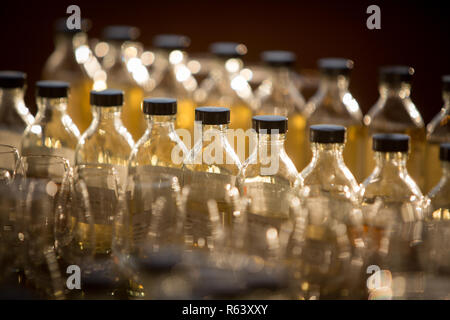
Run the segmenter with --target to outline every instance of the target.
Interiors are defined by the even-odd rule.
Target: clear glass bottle
[[[241,193],[250,199],[249,212],[247,212],[247,222],[248,226],[251,230],[250,236],[262,233],[266,234],[268,230],[275,228],[279,234],[280,229],[285,222],[290,219],[289,202],[297,193],[302,184],[295,166],[292,161],[288,156],[284,148],[288,126],[288,118],[281,116],[262,115],[253,117],[253,128],[257,136],[257,147],[254,148],[250,156],[244,163],[238,177],[238,185]]]
[[[183,161],[188,154],[188,150],[178,135],[175,130],[175,126],[177,111],[177,100],[169,98],[148,98],[143,101],[142,107],[147,123],[147,130],[134,147],[129,160],[129,175],[134,174],[133,171],[139,171],[141,167],[151,168],[151,172],[155,172],[155,174],[160,174],[164,173],[176,176],[181,183],[182,181],[182,171]]]
[[[245,131],[251,128],[251,120],[253,113],[252,107],[253,95],[251,87],[244,71],[244,64],[241,57],[247,53],[247,48],[242,44],[231,42],[215,42],[210,47],[210,51],[215,57],[215,63],[208,78],[203,81],[201,85],[203,90],[205,99],[200,101],[205,105],[222,106],[230,106],[230,129],[241,129]],[[248,138],[246,138],[246,142],[245,155],[237,149],[237,141],[233,141],[235,150],[238,154],[242,162],[249,156]]]
[[[364,251],[362,216],[360,205],[359,184],[345,164],[343,155],[346,131],[345,127],[333,125],[311,125],[309,135],[313,156],[311,162],[300,174],[304,185],[300,192],[304,216],[302,220],[300,250],[292,250],[293,255],[297,251],[300,258],[301,287],[305,298],[317,297],[326,299],[347,298],[360,298],[360,283]]]
[[[44,81],[36,82],[36,97],[38,109],[34,122],[26,128],[21,140],[20,152],[22,156],[35,155],[54,155],[62,157],[69,161],[72,165],[74,161],[74,152],[80,136],[80,132],[75,124],[67,113],[69,87],[69,83],[60,81]]]
[[[349,91],[350,75],[353,65],[353,61],[341,58],[323,58],[318,61],[318,66],[321,73],[318,91],[309,100],[305,109],[305,113],[307,120],[307,130],[311,124],[331,123],[341,125],[347,127],[347,138],[346,147],[344,151],[344,158],[347,165],[358,181],[362,181],[366,175],[364,166],[365,162],[360,159],[364,159],[365,147],[365,130],[362,122],[363,116],[358,103]],[[312,155],[308,154],[306,159],[309,160]]]
[[[406,66],[389,66],[380,68],[379,90],[380,94],[378,101],[375,104],[364,117],[364,123],[368,128],[368,134],[371,136],[376,133],[397,133],[410,135],[411,141],[411,145],[410,156],[407,167],[409,172],[416,183],[423,189],[425,181],[424,175],[425,145],[425,129],[423,120],[418,110],[412,101],[410,96],[411,92],[411,82],[414,69]],[[375,166],[374,159],[369,156],[371,145],[369,140],[366,144],[367,149],[366,156],[366,171],[368,176]]]
[[[442,76],[443,88],[443,95],[444,105],[440,111],[431,121],[426,127],[427,133],[427,143],[425,156],[426,160],[425,166],[426,168],[426,186],[424,190],[430,191],[440,180],[441,173],[437,165],[436,166],[439,152],[439,144],[446,142],[450,142],[450,75]]]
[[[24,131],[27,126],[34,122],[34,118],[27,107],[25,105],[24,100],[25,88],[26,74],[18,71],[0,71],[0,144],[7,144],[19,148],[21,138]]]
[[[208,228],[208,213],[207,200],[211,199],[216,201],[222,225],[230,227],[232,218],[232,207],[227,200],[227,190],[236,185],[236,178],[242,166],[240,161],[229,142],[227,135],[228,127],[230,120],[230,109],[223,107],[200,107],[195,110],[196,125],[195,132],[199,137],[185,160],[183,168],[183,184],[189,187],[190,191],[187,203],[187,233],[192,242],[192,247],[210,247],[211,243],[206,239],[210,236]]]
[[[410,137],[403,134],[374,134],[372,143],[376,165],[373,171],[362,184],[362,195],[366,242],[368,249],[368,265],[375,264],[381,268],[395,272],[418,271],[420,267],[418,257],[422,239],[423,197],[422,193],[418,186],[408,172],[407,165]]]
[[[147,94],[153,97],[173,97],[177,99],[178,103],[178,114],[175,125],[177,129],[187,129],[192,136],[194,131],[194,126],[195,110],[196,104],[192,96],[193,92],[196,88],[197,84],[188,67],[188,56],[186,51],[190,44],[190,39],[184,35],[166,34],[157,35],[153,40],[153,46],[155,49],[155,56],[154,69],[152,73],[152,79],[155,83],[155,88]],[[193,141],[184,141],[189,148],[191,148]]]
[[[300,91],[298,91],[292,78],[292,71],[296,58],[295,53],[288,51],[264,51],[261,56],[262,60],[269,68],[270,78],[262,82],[258,89],[259,106],[256,113],[259,114],[272,114],[284,116],[289,118],[289,129],[286,135],[286,152],[299,170],[304,168],[306,165],[305,153],[306,155],[305,126],[306,122],[303,113],[305,105],[305,101]]]
[[[71,98],[68,105],[67,112],[82,133],[88,127],[92,119],[89,102],[89,93],[93,86],[93,82],[86,73],[81,65],[78,63],[76,55],[76,48],[84,45],[88,47],[88,38],[86,31],[88,28],[88,22],[83,19],[81,30],[77,29],[71,30],[66,27],[67,18],[61,18],[56,21],[55,26],[55,34],[54,38],[55,48],[47,60],[43,70],[43,80],[55,80],[69,82],[71,90]]]
[[[125,54],[129,53],[137,57],[142,46],[137,40],[140,32],[138,28],[131,26],[126,26],[114,25],[106,27],[103,31],[103,41],[105,41],[108,47],[107,54],[103,57],[102,64],[103,69],[106,73],[106,82],[107,88],[119,89],[124,91],[124,102],[121,117],[124,125],[132,135],[134,140],[137,141],[145,131],[146,127],[144,118],[140,108],[144,95],[143,90],[136,81],[132,73],[129,69],[125,58]]]
[[[432,189],[428,195],[430,202],[430,213],[427,218],[429,233],[427,241],[427,251],[429,259],[427,263],[432,272],[445,275],[450,274],[450,251],[448,247],[450,239],[450,143],[442,143],[440,147],[439,157],[441,162],[442,174],[441,178],[437,185]]]
[[[131,135],[124,126],[121,119],[121,111],[124,100],[122,91],[113,89],[108,89],[101,91],[91,91],[91,100],[93,120],[89,128],[84,132],[80,138],[76,149],[75,160],[76,166],[85,165],[106,164],[113,165],[117,173],[119,182],[119,188],[123,188],[126,180],[128,161],[134,142]]]

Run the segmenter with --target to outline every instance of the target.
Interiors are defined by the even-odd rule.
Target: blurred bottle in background
[[[362,184],[363,208],[367,243],[369,255],[367,265],[373,264],[393,272],[407,272],[420,270],[419,259],[419,251],[422,240],[422,220],[424,216],[424,205],[422,193],[412,177],[408,174],[407,165],[410,138],[406,135],[400,134],[374,134],[372,144],[376,166],[372,173]]]
[[[124,102],[122,114],[122,118],[123,124],[128,130],[136,141],[141,137],[144,132],[146,127],[143,115],[140,108],[143,97],[143,89],[137,84],[132,68],[134,64],[128,62],[134,57],[138,57],[142,50],[142,45],[136,41],[140,32],[138,28],[131,26],[124,26],[115,25],[106,27],[103,31],[103,40],[106,44],[105,48],[106,52],[102,60],[102,65],[103,69],[106,73],[106,84],[108,88],[121,89],[124,93]],[[106,88],[93,88],[99,90]]]
[[[425,173],[426,182],[425,191],[430,191],[438,182],[442,173],[437,165],[437,161],[439,152],[439,144],[446,142],[450,142],[450,75],[442,76],[443,88],[443,95],[444,105],[440,111],[431,121],[426,127],[427,133],[426,161],[425,165],[426,169],[426,175]]]
[[[147,93],[153,97],[172,97],[177,99],[178,105],[178,112],[176,122],[176,129],[185,129],[189,131],[192,137],[194,131],[195,103],[193,99],[193,92],[197,87],[197,82],[188,66],[189,62],[188,56],[186,51],[190,44],[190,39],[184,35],[166,34],[157,35],[153,40],[153,46],[155,50],[155,61],[152,67],[153,69],[151,75],[155,85],[154,89]],[[189,148],[192,146],[193,141],[184,141]]]
[[[124,95],[122,91],[113,89],[109,89],[101,91],[91,91],[91,107],[93,114],[93,121],[89,127],[80,138],[76,149],[75,162],[77,166],[84,165],[107,164],[112,165],[117,173],[117,177],[119,182],[119,188],[123,190],[126,178],[127,172],[128,161],[134,142],[131,135],[123,125],[121,119],[121,110],[124,103]]]
[[[26,85],[26,74],[18,71],[0,71],[0,144],[7,144],[17,148],[19,147],[21,138],[26,127],[35,121],[33,116],[25,105],[24,101],[24,97]]]
[[[349,91],[350,74],[353,67],[353,61],[347,59],[337,58],[323,58],[318,61],[318,66],[321,73],[321,77],[318,90],[315,94],[308,102],[305,109],[305,113],[307,124],[307,130],[311,124],[331,123],[341,125],[347,127],[347,138],[346,147],[344,151],[344,158],[347,165],[358,181],[362,181],[365,178],[364,161],[365,145],[365,130],[362,122],[363,116],[358,103]],[[310,153],[305,157],[308,162],[311,156]]]
[[[288,51],[267,51],[262,53],[261,57],[263,61],[270,69],[270,75],[269,79],[264,80],[258,88],[256,95],[258,96],[259,104],[256,114],[271,114],[284,116],[289,118],[289,129],[286,134],[286,151],[299,171],[306,166],[305,153],[306,155],[305,126],[306,122],[303,113],[304,112],[305,100],[297,88],[293,78],[293,66],[296,60],[295,54]]]
[[[82,133],[89,125],[92,119],[89,102],[89,93],[93,86],[93,82],[78,61],[83,58],[82,49],[78,54],[77,58],[76,49],[84,45],[88,46],[88,37],[86,33],[90,23],[86,20],[82,20],[82,24],[81,29],[68,29],[66,23],[67,18],[61,18],[55,22],[55,35],[54,42],[56,47],[45,63],[43,71],[43,80],[56,80],[69,82],[71,89],[71,98],[68,106],[67,113],[73,120]]]
[[[73,165],[74,159],[74,154],[80,135],[80,133],[77,127],[70,117],[67,112],[69,89],[69,83],[60,81],[38,81],[36,84],[36,99],[38,110],[34,122],[26,128],[22,138],[20,151],[22,156],[37,155],[50,155],[63,157]]]
[[[379,89],[380,95],[377,102],[375,104],[364,117],[364,123],[368,128],[369,135],[371,136],[375,133],[400,133],[409,135],[411,139],[410,156],[407,166],[410,174],[419,187],[423,188],[425,181],[424,173],[425,147],[425,129],[423,120],[418,110],[410,98],[412,76],[414,73],[414,69],[407,66],[387,66],[380,69]],[[368,175],[375,166],[374,159],[368,156],[366,160],[366,170]],[[367,154],[370,155],[371,142],[367,141]]]

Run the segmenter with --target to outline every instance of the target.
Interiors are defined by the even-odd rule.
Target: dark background
[[[317,58],[328,56],[342,56],[355,60],[355,67],[352,75],[351,90],[365,113],[377,99],[377,70],[380,65],[391,64],[408,64],[416,69],[412,97],[427,123],[442,106],[441,93],[441,76],[450,72],[450,21],[447,9],[438,1],[423,1],[419,3],[401,0],[381,1],[350,0],[270,1],[221,1],[217,0],[191,1],[142,1],[132,0],[50,1],[46,0],[34,1],[3,1],[0,10],[0,38],[2,42],[0,53],[0,69],[15,69],[27,72],[29,87],[27,94],[27,104],[34,110],[34,82],[39,80],[44,62],[53,50],[53,23],[55,19],[66,15],[66,8],[71,4],[80,5],[82,17],[91,18],[93,26],[88,35],[99,38],[102,28],[109,24],[131,24],[141,28],[141,41],[148,46],[153,36],[159,33],[183,33],[192,38],[191,53],[205,51],[211,41],[238,41],[246,44],[249,50],[246,61],[252,62],[257,61],[261,51],[267,49],[283,49],[295,51],[299,58],[298,69],[315,69]],[[381,30],[367,30],[366,25],[366,9],[372,3],[381,7]]]

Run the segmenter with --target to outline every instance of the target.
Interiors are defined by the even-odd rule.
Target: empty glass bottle
[[[429,224],[428,229],[429,233],[427,241],[428,243],[426,251],[430,260],[426,262],[433,272],[449,275],[450,271],[450,250],[448,246],[450,239],[450,143],[442,143],[440,147],[439,157],[441,161],[442,175],[440,180],[436,186],[432,189],[428,195],[430,202],[430,214],[427,218]]]
[[[36,82],[36,97],[38,109],[34,122],[27,127],[22,137],[20,151],[22,156],[35,155],[56,155],[64,158],[72,164],[74,160],[74,152],[77,145],[80,134],[79,130],[66,111],[68,102],[69,83],[58,81],[44,81]]]
[[[33,116],[25,105],[24,100],[26,74],[18,71],[0,71],[0,144],[8,144],[15,147],[19,147],[21,137],[27,125],[31,124],[34,120]]]
[[[183,183],[190,188],[187,204],[187,233],[193,247],[207,247],[211,245],[207,238],[211,236],[209,226],[207,201],[211,199],[216,201],[222,224],[230,227],[232,218],[232,207],[227,201],[227,191],[236,184],[236,178],[242,166],[240,160],[229,143],[227,135],[228,125],[230,121],[230,109],[222,107],[200,107],[195,109],[196,125],[196,132],[200,136],[187,156],[183,169]]]
[[[93,83],[77,59],[76,53],[76,49],[84,45],[88,49],[88,38],[86,32],[88,28],[88,22],[82,19],[82,29],[67,29],[67,18],[61,18],[56,21],[55,26],[55,36],[54,41],[55,45],[55,49],[46,61],[43,71],[43,79],[48,80],[56,80],[69,82],[71,89],[71,98],[68,105],[67,112],[82,133],[88,127],[92,119],[89,102],[89,93],[92,88]]]
[[[372,144],[376,166],[372,173],[362,184],[363,208],[366,239],[369,254],[368,263],[377,265],[381,268],[396,272],[419,271],[419,251],[422,240],[423,198],[421,191],[406,169],[410,139],[408,135],[398,134],[374,134]]]
[[[173,97],[177,99],[178,103],[178,114],[175,125],[177,129],[187,129],[192,136],[194,130],[195,104],[192,95],[193,90],[198,86],[196,82],[187,66],[188,58],[186,51],[190,44],[190,39],[184,35],[166,34],[157,35],[153,40],[153,46],[155,49],[155,55],[154,70],[152,73],[152,80],[154,80],[156,86],[149,94],[153,97]],[[193,141],[184,141],[191,148]]]
[[[173,175],[177,177],[179,181],[182,181],[182,167],[184,158],[188,155],[188,151],[175,130],[175,124],[177,112],[177,100],[169,98],[148,98],[143,101],[142,107],[147,123],[147,130],[134,147],[129,160],[129,174],[133,174],[132,170],[139,172],[140,168],[144,166],[156,174],[164,173]]]
[[[298,169],[303,169],[306,164],[305,154],[306,148],[305,133],[305,119],[303,113],[305,104],[305,100],[299,91],[298,91],[292,78],[292,69],[296,59],[295,54],[289,51],[264,51],[261,56],[263,61],[270,69],[270,78],[262,82],[258,89],[258,93],[260,101],[256,114],[274,114],[284,116],[289,118],[289,129],[286,135],[286,151]]]
[[[299,271],[303,280],[300,286],[305,298],[360,298],[361,290],[356,290],[360,285],[364,250],[362,216],[360,206],[359,187],[353,175],[344,163],[343,152],[346,132],[345,127],[332,125],[311,125],[309,137],[312,147],[313,157],[310,163],[300,174],[304,184],[300,192],[303,210],[301,219],[302,223],[296,226],[298,235],[294,239],[299,241],[292,247],[291,254],[300,260]]]
[[[123,125],[121,118],[121,109],[123,105],[123,92],[119,90],[109,89],[101,91],[91,91],[91,101],[93,117],[93,121],[89,127],[82,135],[76,148],[75,161],[75,165],[82,165],[109,164],[114,166],[118,176],[119,188],[123,188],[126,178],[128,161],[134,142],[131,135]]]
[[[363,116],[357,101],[354,98],[349,91],[349,83],[351,70],[353,69],[353,61],[347,59],[337,58],[326,58],[318,60],[318,66],[321,73],[320,82],[318,90],[315,94],[308,102],[306,106],[305,112],[307,120],[307,129],[311,124],[332,123],[345,126],[347,129],[347,140],[346,147],[344,151],[344,158],[347,165],[358,181],[361,181],[366,175],[364,169],[365,162],[360,159],[364,159],[365,147],[365,130],[362,122]],[[310,160],[310,154],[306,157]]]
[[[379,99],[364,117],[364,123],[368,128],[369,135],[371,136],[375,133],[398,133],[410,135],[411,141],[411,147],[410,158],[407,165],[408,171],[420,187],[424,187],[424,181],[425,128],[423,120],[418,110],[412,101],[410,96],[411,90],[411,82],[414,69],[406,66],[388,66],[380,69],[379,91],[380,95]],[[366,169],[368,175],[375,166],[374,159],[368,156],[366,160],[367,169]],[[368,148],[366,155],[370,154],[370,144],[369,140],[366,145]]]
[[[425,165],[426,169],[426,186],[424,190],[428,191],[438,183],[440,178],[440,171],[437,165],[437,162],[440,144],[446,142],[450,142],[450,75],[442,76],[443,88],[443,95],[444,105],[440,111],[431,121],[426,127],[427,133],[426,161]]]
[[[125,58],[125,54],[129,54],[134,56],[138,56],[142,45],[136,41],[139,35],[139,29],[132,26],[121,26],[115,25],[106,27],[103,31],[103,40],[108,44],[108,50],[102,61],[102,67],[106,73],[107,79],[106,84],[108,88],[120,89],[124,91],[124,101],[122,115],[123,124],[129,131],[132,135],[134,140],[138,140],[144,132],[146,127],[143,115],[140,108],[143,97],[143,90],[138,84],[134,78]]]

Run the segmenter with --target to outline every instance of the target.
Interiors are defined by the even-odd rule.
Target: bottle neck
[[[288,68],[284,67],[277,67],[279,68],[274,68],[272,78],[271,76],[272,94],[273,96],[277,96],[281,97],[289,95],[289,88],[291,80],[290,75],[290,71]]]
[[[33,116],[25,105],[24,99],[25,91],[25,87],[21,88],[14,88],[10,89],[4,88],[0,88],[0,116],[2,119],[1,121],[5,123],[14,123],[16,119],[21,118],[23,122],[27,125],[32,124],[34,120]]]
[[[91,106],[93,114],[94,120],[98,123],[98,127],[104,127],[115,126],[119,120],[120,123],[121,121],[121,107],[119,106],[106,107],[98,106]]]
[[[402,83],[381,83],[379,87],[379,91],[382,98],[395,97],[402,99],[406,99],[410,97],[411,90],[411,86],[409,83],[405,82],[400,82]]]
[[[14,88],[10,89],[4,88],[0,88],[0,105],[2,106],[11,105],[23,105],[24,107],[24,102],[25,88]],[[13,112],[13,108],[6,108],[8,109],[4,111],[6,112]]]
[[[447,181],[450,181],[450,162],[448,161],[441,161],[442,175],[443,179],[445,177]]]
[[[444,104],[443,108],[446,110],[450,110],[450,91],[443,91],[443,95],[442,93]]]
[[[403,174],[407,174],[406,163],[407,165],[408,154],[405,152],[375,152],[375,156],[376,166],[377,170],[384,175],[387,174],[395,174],[397,175],[401,173]]]
[[[35,117],[40,117],[42,120],[42,117],[50,117],[48,116],[54,117],[55,115],[61,117],[66,114],[68,99],[67,97],[59,98],[53,98],[37,97],[38,115]]]
[[[270,156],[270,155],[274,154],[279,155],[284,151],[284,147],[286,139],[286,135],[284,134],[266,134],[260,133],[257,135],[258,139],[258,149],[261,157],[261,150],[262,151],[266,151],[262,153],[262,155]]]
[[[320,81],[319,90],[326,93],[333,95],[338,95],[342,92],[348,91],[349,85],[349,77],[344,75],[334,75],[336,76],[322,74]]]
[[[175,130],[175,126],[176,116],[174,115],[144,115],[145,119],[147,123],[147,126],[149,130],[168,130],[170,131]]]
[[[327,166],[331,164],[334,165],[338,165],[343,164],[343,157],[344,143],[312,143],[312,149],[313,155],[312,162],[317,164],[322,163]]]

